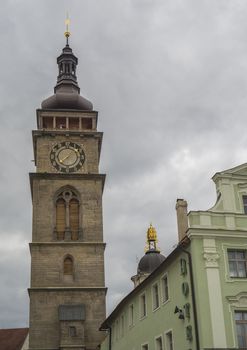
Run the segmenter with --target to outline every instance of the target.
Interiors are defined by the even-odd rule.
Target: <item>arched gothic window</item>
[[[61,240],[78,240],[79,236],[80,226],[80,203],[77,194],[73,190],[69,189],[63,189],[56,197],[55,205],[56,207],[56,228],[55,226],[56,239]]]

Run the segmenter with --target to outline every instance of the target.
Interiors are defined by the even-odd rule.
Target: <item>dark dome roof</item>
[[[71,92],[65,91],[67,92],[58,92],[46,99],[42,102],[41,107],[44,109],[69,109],[86,110],[90,110],[94,109],[92,103],[77,93],[75,92]]]
[[[161,255],[159,251],[155,250],[148,250],[139,262],[137,271],[138,275],[140,273],[151,273],[165,260],[165,256]]]

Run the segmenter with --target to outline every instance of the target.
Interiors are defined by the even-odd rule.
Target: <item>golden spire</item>
[[[68,39],[71,33],[70,33],[69,29],[70,21],[68,13],[67,14],[65,21],[66,29],[66,30],[64,34],[66,38],[66,43],[68,46]]]
[[[153,250],[160,251],[157,248],[157,242],[158,242],[156,229],[152,226],[152,223],[150,223],[150,225],[147,231],[147,245],[145,250],[147,251],[149,250]]]

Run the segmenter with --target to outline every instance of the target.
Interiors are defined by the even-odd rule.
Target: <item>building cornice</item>
[[[33,197],[33,180],[36,179],[57,180],[67,180],[69,181],[74,180],[78,180],[101,181],[102,183],[102,193],[104,189],[105,180],[106,176],[105,174],[91,174],[93,173],[88,174],[74,173],[75,174],[53,173],[49,173],[45,172],[43,173],[29,173],[29,175],[31,191],[32,199]]]
[[[70,242],[62,241],[59,241],[55,242],[30,242],[29,244],[30,248],[33,246],[46,246],[63,245],[74,246],[72,245],[79,246],[77,245],[93,246],[97,245],[102,246],[105,248],[106,247],[106,243],[104,242],[90,242],[76,241]]]
[[[53,292],[62,291],[66,292],[67,291],[104,291],[106,295],[107,291],[107,288],[105,287],[100,286],[96,287],[73,287],[67,286],[69,287],[34,287],[28,288],[28,294],[30,295],[31,292]]]
[[[234,238],[238,237],[239,238],[243,238],[247,239],[247,231],[245,230],[233,230],[235,229],[230,230],[215,228],[209,229],[211,228],[201,228],[197,227],[199,228],[190,228],[187,232],[188,237],[191,239],[194,237],[198,238],[213,237],[218,237],[223,238],[227,237],[230,238]],[[216,233],[216,231],[220,232],[221,233]]]

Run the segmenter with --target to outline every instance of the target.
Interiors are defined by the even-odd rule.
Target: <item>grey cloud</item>
[[[102,2],[95,0],[86,1],[36,0],[6,0],[1,6],[0,41],[1,45],[0,116],[1,127],[0,150],[1,161],[0,182],[0,238],[4,259],[0,260],[1,286],[0,295],[1,327],[25,326],[28,318],[28,297],[25,291],[29,284],[29,252],[21,244],[31,240],[31,197],[29,191],[28,171],[33,171],[31,129],[36,128],[35,108],[40,107],[41,100],[52,94],[57,74],[56,59],[64,44],[64,17],[68,9],[71,16],[71,44],[79,59],[78,78],[82,93],[91,100],[99,111],[99,130],[105,131],[100,170],[108,174],[104,196],[104,223],[105,239],[108,243],[106,253],[106,275],[109,311],[121,296],[133,287],[129,279],[136,271],[136,256],[142,257],[147,227],[151,220],[158,231],[161,250],[167,255],[177,241],[175,209],[176,197],[183,197],[188,200],[190,209],[208,209],[215,201],[214,185],[210,179],[214,173],[246,161],[246,137],[243,130],[246,122],[247,97],[247,54],[246,35],[247,27],[245,15],[247,6],[244,2],[228,1],[164,0],[109,0]],[[8,237],[12,237],[16,245],[16,252],[8,251]],[[16,300],[17,308],[13,305],[12,300]]]

